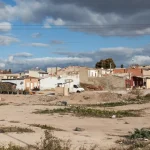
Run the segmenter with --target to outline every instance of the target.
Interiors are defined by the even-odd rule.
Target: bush
[[[141,129],[135,129],[135,131],[131,134],[130,138],[133,139],[140,139],[138,138],[146,139],[150,139],[150,129],[143,128]]]

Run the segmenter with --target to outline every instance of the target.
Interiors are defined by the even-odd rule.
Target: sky
[[[12,69],[13,72],[19,72],[33,68],[38,67],[45,70],[48,67],[55,67],[57,66],[62,67],[70,65],[73,65],[94,67],[97,61],[108,58],[113,58],[118,68],[122,64],[127,67],[132,64],[146,65],[150,64],[150,19],[150,0],[81,0],[14,0],[0,0],[0,47],[1,51],[0,60],[0,69]]]

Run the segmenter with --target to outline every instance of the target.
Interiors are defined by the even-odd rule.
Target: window
[[[57,86],[58,87],[62,87],[62,83],[58,83]]]
[[[78,86],[77,85],[73,85],[74,88],[78,88]]]

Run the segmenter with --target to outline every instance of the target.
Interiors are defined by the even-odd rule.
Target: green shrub
[[[147,138],[145,139],[150,139],[150,129],[143,128],[141,129],[135,129],[133,133],[131,134],[130,138],[132,139],[136,139],[143,138],[141,139]]]

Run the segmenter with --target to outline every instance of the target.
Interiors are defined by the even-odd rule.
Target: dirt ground
[[[0,104],[5,103],[9,105],[0,105],[0,126],[8,126],[27,127],[33,129],[36,133],[9,133],[5,134],[0,132],[0,144],[5,145],[11,142],[18,145],[25,146],[31,144],[33,145],[41,140],[39,139],[44,136],[44,130],[36,127],[32,127],[27,124],[35,124],[48,125],[65,130],[66,131],[55,131],[54,135],[64,140],[70,139],[74,148],[78,149],[78,147],[83,145],[88,146],[97,144],[103,150],[107,150],[110,148],[118,146],[114,141],[121,139],[123,135],[127,135],[129,131],[133,131],[135,127],[138,128],[149,127],[150,109],[150,103],[146,104],[142,104],[138,105],[138,104],[108,108],[114,110],[132,110],[130,109],[140,110],[140,109],[144,110],[144,114],[140,117],[118,118],[113,119],[108,117],[107,119],[103,118],[77,117],[69,115],[62,115],[58,114],[52,115],[45,115],[47,114],[42,115],[31,113],[39,109],[48,109],[59,108],[59,107],[63,108],[65,106],[51,106],[48,104],[55,104],[56,101],[65,100],[70,104],[96,104],[101,102],[116,101],[120,101],[128,98],[133,96],[127,94],[104,93],[92,92],[86,92],[82,93],[74,94],[68,97],[55,96],[33,95],[0,95],[1,99]],[[80,133],[73,130],[78,127],[86,129]],[[10,121],[18,121],[18,123],[13,123]],[[124,123],[127,122],[128,124]]]

